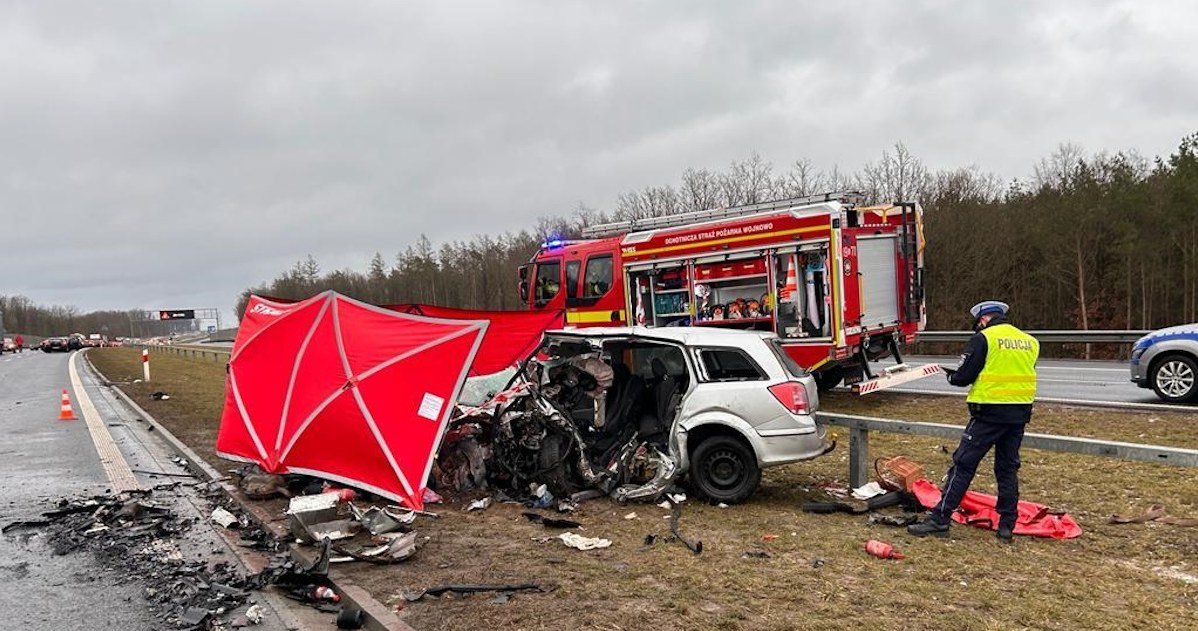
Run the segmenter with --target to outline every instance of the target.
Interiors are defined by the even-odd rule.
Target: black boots
[[[907,532],[912,535],[921,537],[924,536],[934,536],[943,537],[948,535],[950,525],[938,523],[928,516],[924,521],[907,526]]]
[[[996,535],[1000,542],[1008,544],[1012,543],[1013,539],[1013,528],[1002,525],[1000,525],[997,530]]]

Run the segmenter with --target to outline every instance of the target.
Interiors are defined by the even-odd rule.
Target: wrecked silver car
[[[749,497],[759,485],[761,468],[815,458],[834,448],[812,416],[819,402],[814,380],[785,355],[773,334],[710,328],[686,327],[652,329],[620,327],[548,332],[537,354],[514,373],[507,388],[479,406],[463,408],[446,433],[433,477],[441,487],[454,489],[495,488],[516,499],[537,500],[546,494],[562,499],[580,491],[597,490],[618,500],[655,499],[684,476],[697,496],[709,502],[740,503]]]

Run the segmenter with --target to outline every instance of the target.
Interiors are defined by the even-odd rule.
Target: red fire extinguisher
[[[884,559],[902,559],[906,557],[903,554],[893,549],[891,545],[880,541],[872,539],[866,542],[865,547],[866,552],[876,557]]]

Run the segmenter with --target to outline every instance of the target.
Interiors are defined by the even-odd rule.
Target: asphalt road
[[[101,463],[93,437],[84,420],[58,421],[62,388],[71,389],[75,415],[82,419],[78,392],[72,387],[68,372],[69,354],[30,352],[0,355],[0,418],[5,438],[0,449],[0,479],[4,479],[4,500],[0,505],[0,524],[35,518],[59,498],[101,495],[112,491],[112,479]],[[135,630],[167,628],[148,611],[144,595],[145,583],[118,568],[103,568],[90,552],[80,551],[60,556],[52,555],[39,529],[16,529],[0,537],[0,610],[6,618],[0,628],[45,631],[109,629]],[[139,485],[149,488],[179,479],[180,467],[173,462],[165,445],[110,392],[92,376],[81,356],[77,361],[81,384]],[[169,503],[178,515],[198,520],[187,536],[172,542],[185,557],[238,563],[231,547],[210,525],[203,502],[185,490],[155,492],[154,501]],[[278,631],[295,626],[295,617],[273,598],[260,598],[268,612],[266,622],[254,628]]]
[[[1037,399],[1055,399],[1102,403],[1147,404],[1157,406],[1164,405],[1150,389],[1141,389],[1130,381],[1130,372],[1125,362],[1042,359],[1037,366],[1038,378]],[[893,387],[893,391],[924,392],[964,395],[968,389],[950,386],[943,375],[936,375]],[[959,359],[955,357],[912,356],[903,358],[909,364],[921,364],[934,363],[955,367]],[[881,365],[894,365],[892,360]]]

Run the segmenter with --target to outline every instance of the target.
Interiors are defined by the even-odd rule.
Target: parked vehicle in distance
[[[1131,381],[1143,388],[1151,388],[1161,400],[1171,403],[1194,402],[1198,397],[1198,322],[1157,330],[1139,339],[1134,346],[1130,361]]]
[[[789,357],[776,333],[692,327],[602,327],[547,332],[539,357],[530,361],[513,386],[489,403],[467,412],[457,423],[478,423],[492,428],[490,450],[503,472],[504,482],[516,490],[543,480],[557,498],[583,488],[599,489],[618,500],[653,499],[685,476],[698,497],[712,503],[740,503],[749,498],[759,485],[762,468],[816,458],[835,447],[812,416],[819,405],[816,381]]]
[[[48,353],[51,352],[69,352],[70,350],[69,342],[67,338],[60,337],[46,338],[40,346],[41,350]]]
[[[85,337],[80,334],[73,334],[68,337],[68,350],[81,350],[87,346]]]
[[[17,348],[14,339],[10,337],[4,337],[3,340],[2,345],[0,345],[0,353],[5,352],[16,352]]]

